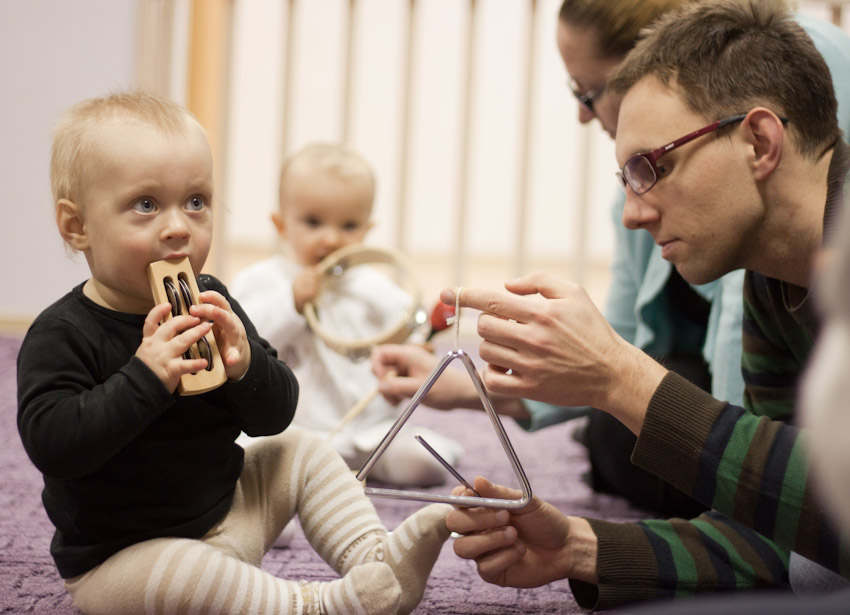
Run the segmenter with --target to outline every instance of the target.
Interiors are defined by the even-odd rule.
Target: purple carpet
[[[53,529],[40,503],[41,478],[24,453],[16,429],[15,361],[20,339],[0,337],[0,613],[34,613],[54,615],[78,615],[79,611],[72,605],[48,552]],[[528,435],[508,419],[504,424],[536,494],[568,513],[614,520],[633,520],[646,516],[619,498],[594,493],[582,482],[581,475],[589,469],[584,449],[571,437],[580,420]],[[581,613],[565,580],[538,588],[520,590],[489,585],[478,577],[474,563],[457,558],[448,542],[433,569],[423,601],[413,613],[457,615],[548,613]],[[503,484],[516,485],[513,473],[485,413],[469,411],[439,412],[426,408],[417,409],[409,422],[429,426],[463,443],[467,453],[457,469],[470,480],[478,473]],[[263,567],[274,575],[292,579],[331,580],[336,574],[312,551],[300,531],[289,549],[273,549],[265,558]],[[375,499],[375,505],[386,526],[391,529],[423,503],[403,500]],[[447,492],[449,486],[434,491]]]

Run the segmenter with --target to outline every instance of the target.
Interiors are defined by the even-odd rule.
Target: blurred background
[[[68,256],[54,225],[48,177],[51,129],[60,114],[78,100],[134,87],[169,96],[195,113],[207,129],[215,156],[218,203],[214,247],[205,269],[227,282],[238,269],[278,249],[269,215],[277,204],[277,174],[284,155],[312,141],[344,141],[361,152],[376,169],[378,188],[370,245],[399,248],[412,259],[428,305],[443,287],[457,284],[494,287],[521,273],[542,269],[585,285],[597,304],[604,303],[612,245],[610,206],[617,190],[613,143],[596,124],[581,126],[554,39],[560,0],[0,0],[0,82],[4,91],[0,116],[0,284],[0,331],[22,331],[43,308],[89,276],[83,257]],[[797,9],[850,29],[849,2],[800,2]]]

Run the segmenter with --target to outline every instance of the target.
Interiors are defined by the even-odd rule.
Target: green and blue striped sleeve
[[[626,524],[590,521],[599,540],[598,586],[572,582],[577,600],[586,608],[609,608],[626,602],[659,597],[673,597],[704,591],[741,590],[786,584],[788,554],[791,549],[850,579],[850,559],[845,543],[841,542],[812,491],[805,448],[805,433],[791,426],[718,401],[672,372],[664,378],[651,403],[632,458],[634,463],[657,474],[715,509],[694,520],[677,519]],[[630,564],[617,558],[616,553],[629,553]]]

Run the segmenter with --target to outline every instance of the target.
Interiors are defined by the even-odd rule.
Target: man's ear
[[[271,215],[271,219],[280,237],[282,238],[285,236],[286,226],[283,218],[279,212],[272,212]]]
[[[79,205],[67,199],[61,199],[57,202],[56,209],[56,221],[60,234],[64,240],[69,246],[78,251],[85,251],[89,246],[89,240]]]
[[[762,107],[755,107],[747,115],[743,122],[744,138],[754,148],[750,163],[755,180],[763,180],[768,178],[776,168],[781,160],[785,139],[785,127],[781,119],[774,112]]]

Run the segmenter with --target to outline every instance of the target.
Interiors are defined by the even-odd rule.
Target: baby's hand
[[[141,360],[156,374],[169,392],[174,392],[182,375],[203,370],[206,366],[206,359],[184,359],[183,354],[211,330],[211,325],[194,316],[180,315],[160,324],[172,307],[167,302],[154,307],[147,316],[143,328],[143,339],[135,354]]]
[[[299,314],[303,314],[304,305],[309,302],[313,301],[317,295],[319,290],[320,275],[316,267],[307,267],[300,272],[295,278],[293,282],[293,297],[296,310]]]
[[[199,294],[199,304],[190,306],[190,314],[204,320],[211,320],[213,324],[213,331],[225,369],[225,373],[230,380],[238,380],[247,372],[251,358],[251,351],[244,325],[239,317],[233,311],[228,301],[219,293],[215,291],[206,291]]]

